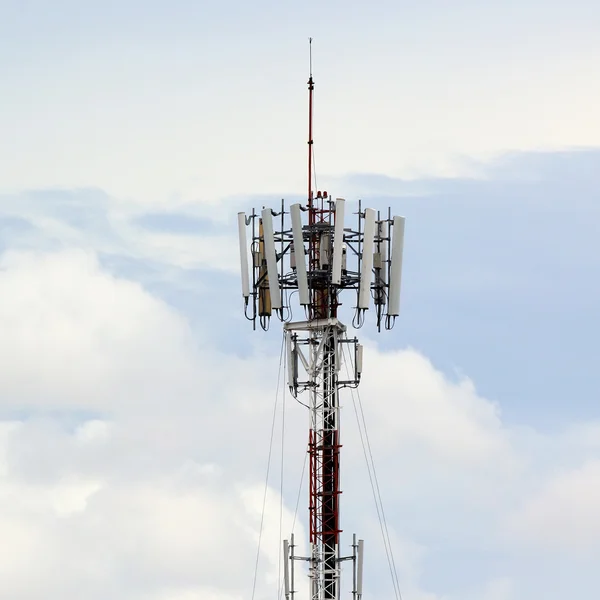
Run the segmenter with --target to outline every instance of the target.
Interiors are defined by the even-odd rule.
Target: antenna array
[[[291,205],[287,212],[283,199],[279,211],[264,207],[259,214],[254,210],[248,216],[242,212],[238,213],[242,290],[247,318],[256,325],[256,320],[266,330],[274,313],[281,321],[287,321],[293,312],[293,292],[298,292],[297,305],[305,309],[307,319],[324,318],[337,314],[340,291],[355,290],[355,300],[353,325],[359,329],[364,322],[365,311],[374,306],[378,330],[392,328],[396,317],[399,315],[405,217],[391,215],[390,209],[385,217],[371,208],[362,208],[359,200],[355,228],[345,228],[346,201],[340,197],[335,200],[319,191],[316,196],[321,207],[316,209],[314,201],[304,205],[297,203]],[[251,242],[248,246],[248,228]]]
[[[311,600],[339,600],[341,565],[344,561],[353,561],[353,600],[360,600],[362,596],[364,542],[353,537],[352,554],[344,557],[340,555],[339,498],[340,443],[339,438],[339,390],[345,387],[357,387],[361,378],[363,349],[356,338],[347,338],[347,328],[337,318],[342,293],[354,298],[353,327],[358,328],[364,324],[366,311],[373,306],[378,330],[392,328],[399,314],[405,219],[400,216],[392,216],[389,208],[384,216],[371,208],[363,208],[359,200],[353,227],[346,227],[346,201],[342,198],[333,199],[326,191],[313,195],[311,181],[312,151],[312,103],[314,86],[311,69],[309,82],[309,179],[307,204],[295,203],[286,210],[285,200],[277,211],[267,207],[249,214],[238,213],[242,291],[246,317],[266,330],[273,315],[284,322],[288,371],[288,385],[293,396],[306,391],[309,397],[310,424],[308,444],[309,462],[309,500],[310,556],[302,557],[295,554],[294,536],[284,542],[284,588],[286,600],[294,599],[294,565],[298,560],[309,562]],[[349,355],[352,363],[347,380],[338,377],[344,354]],[[304,310],[304,320],[292,321],[294,308]]]

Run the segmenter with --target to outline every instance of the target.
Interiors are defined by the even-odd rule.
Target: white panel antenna
[[[319,248],[319,262],[321,269],[327,270],[330,263],[330,235],[323,234],[320,241]]]
[[[294,391],[297,387],[298,369],[298,350],[295,346],[295,344],[291,336],[287,335],[285,338],[286,342],[287,360],[287,371],[288,385],[294,396],[296,395]]]
[[[310,304],[310,297],[308,285],[305,252],[302,230],[302,224],[300,204],[297,203],[290,206],[295,263],[299,294],[299,302],[302,306]]]
[[[360,379],[363,369],[363,344],[357,344],[355,354],[355,374],[357,379]]]
[[[400,216],[393,216],[393,233],[391,258],[389,291],[388,316],[398,316],[400,307],[400,299],[403,253],[405,218]]]
[[[364,228],[364,242],[363,242],[358,305],[358,309],[368,309],[370,304],[371,292],[370,288],[372,278],[375,223],[375,210],[370,208],[365,209]]]
[[[249,282],[248,259],[248,252],[246,230],[246,217],[244,212],[238,212],[238,219],[239,241],[242,288],[243,297],[247,299],[249,296]]]
[[[264,244],[264,250],[267,267],[268,280],[271,300],[271,307],[274,309],[282,309],[282,300],[277,267],[277,259],[275,247],[272,213],[270,208],[264,208],[261,213],[263,226]]]
[[[289,564],[289,544],[287,540],[283,540],[283,549],[284,571],[284,595],[286,600],[289,600],[290,594]]]
[[[335,205],[335,216],[334,239],[333,253],[332,270],[332,284],[337,285],[341,284],[342,259],[344,246],[343,242],[344,228],[345,204],[345,200],[337,197]]]
[[[364,553],[364,540],[358,540],[357,569],[357,583],[356,588],[358,600],[362,598],[363,588],[363,575]]]

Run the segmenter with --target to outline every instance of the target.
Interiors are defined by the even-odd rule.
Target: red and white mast
[[[309,395],[310,426],[308,440],[309,466],[309,511],[310,555],[306,557],[296,556],[293,536],[284,542],[284,579],[286,600],[295,599],[295,565],[298,560],[309,564],[310,600],[339,600],[341,567],[343,561],[351,561],[353,566],[353,599],[360,600],[362,593],[362,540],[353,539],[351,556],[340,556],[339,490],[340,472],[339,390],[358,386],[362,369],[362,348],[357,339],[347,337],[347,327],[338,320],[339,295],[352,289],[356,295],[354,327],[362,326],[366,311],[374,304],[378,329],[392,327],[399,312],[400,287],[404,228],[404,218],[388,214],[384,217],[371,208],[362,209],[359,200],[356,228],[345,228],[345,200],[339,197],[334,201],[327,192],[313,192],[313,96],[312,55],[309,81],[308,202],[292,204],[287,212],[283,200],[280,212],[265,208],[246,217],[245,213],[238,213],[243,294],[247,318],[266,329],[273,312],[282,320],[288,315],[292,297],[305,311],[305,320],[284,323],[287,351],[288,385],[293,396],[305,392]],[[342,362],[346,362],[346,377],[340,375]],[[251,243],[247,245],[247,226],[251,227]],[[252,258],[252,268],[248,269],[248,248]]]
[[[309,96],[309,117],[308,124],[309,122],[308,135],[308,193],[307,198],[309,206],[312,204],[312,177],[313,155],[312,151],[313,139],[313,101],[314,83],[312,73],[312,37],[309,40],[309,78],[308,82]]]

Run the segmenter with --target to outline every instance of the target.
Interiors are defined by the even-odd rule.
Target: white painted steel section
[[[238,212],[238,223],[239,243],[242,289],[243,298],[249,298],[249,282],[248,259],[248,252],[246,230],[246,217],[244,212]]]
[[[375,227],[375,209],[365,208],[364,231],[364,240],[362,250],[362,256],[360,278],[360,284],[358,304],[358,309],[368,309],[371,297],[371,291],[370,289],[372,277]]]
[[[313,441],[317,448],[324,446],[327,433],[338,429],[339,421],[339,411],[337,378],[341,364],[334,359],[338,353],[339,337],[341,333],[338,322],[323,329],[310,331],[312,341],[309,345],[310,359],[310,368],[309,376],[312,381],[309,400],[310,416],[310,427],[312,431]],[[337,560],[338,548],[328,548],[320,541],[312,545],[311,552],[312,563],[310,571],[311,583],[311,600],[324,600],[325,594],[326,575],[333,575],[337,590],[336,598],[339,598],[339,582],[341,571],[340,565]],[[322,461],[317,459],[314,467],[318,473],[324,468]],[[325,566],[333,562],[337,566],[328,572]],[[318,475],[315,480],[322,480]],[[321,522],[317,527],[323,526]],[[328,346],[328,341],[333,343]]]
[[[339,331],[344,332],[346,331],[346,326],[341,323],[336,317],[330,317],[332,318],[320,319],[315,319],[311,321],[305,321],[284,323],[284,329],[287,331],[294,330],[298,330],[302,331],[307,330],[317,330],[332,326],[336,327]]]
[[[264,208],[261,213],[263,226],[265,259],[267,263],[267,269],[272,309],[282,309],[282,300],[278,274],[277,267],[277,260],[275,246],[272,214],[270,208]]]
[[[310,297],[308,285],[305,252],[302,230],[302,223],[300,205],[297,203],[290,206],[290,211],[292,227],[293,240],[296,272],[298,284],[299,296],[299,302],[302,306],[310,304]]]
[[[345,207],[345,200],[337,197],[335,207],[334,245],[333,248],[332,273],[332,283],[338,286],[341,282],[343,246]]]
[[[393,221],[393,234],[390,273],[389,296],[388,309],[387,314],[390,316],[398,316],[400,308],[401,279],[402,273],[403,250],[404,238],[405,218],[400,216],[394,216]]]

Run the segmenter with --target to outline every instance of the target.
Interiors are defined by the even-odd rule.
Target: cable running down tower
[[[309,93],[308,188],[307,204],[294,203],[287,210],[283,199],[279,211],[264,207],[258,214],[253,208],[252,214],[238,213],[242,290],[247,318],[266,330],[273,314],[283,321],[286,344],[289,388],[293,396],[307,391],[310,422],[308,441],[309,463],[309,508],[310,556],[296,556],[293,536],[283,542],[284,560],[284,588],[286,600],[295,600],[295,563],[303,560],[309,564],[310,600],[340,600],[341,562],[351,561],[353,569],[353,600],[361,600],[363,573],[363,541],[353,536],[351,556],[341,556],[340,546],[339,499],[340,440],[339,433],[339,390],[345,387],[357,387],[361,378],[363,350],[356,337],[348,339],[346,326],[337,319],[342,291],[355,296],[353,327],[363,326],[366,311],[373,305],[378,330],[392,328],[399,311],[405,217],[392,216],[389,207],[385,216],[358,203],[354,228],[345,227],[346,201],[341,198],[334,199],[325,191],[314,194],[312,186],[313,150],[313,100],[314,84],[311,65],[308,87]],[[305,310],[305,321],[290,322],[292,298],[297,295],[297,303]],[[339,377],[344,347],[353,363],[348,380]]]

